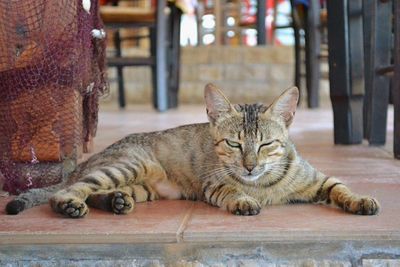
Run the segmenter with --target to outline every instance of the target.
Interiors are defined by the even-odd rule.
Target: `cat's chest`
[[[263,205],[272,205],[286,203],[286,198],[289,194],[284,190],[283,190],[278,187],[272,187],[264,188],[259,186],[255,186],[253,187],[250,186],[246,187],[241,187],[241,191],[242,190],[247,194],[252,197],[258,200]]]
[[[164,179],[160,181],[155,182],[157,183],[152,184],[152,186],[157,192],[160,197],[164,199],[179,199],[183,196],[182,195],[180,187],[176,184],[166,179]]]

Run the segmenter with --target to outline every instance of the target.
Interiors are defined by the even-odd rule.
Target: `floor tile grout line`
[[[381,146],[383,147],[378,147],[379,150],[383,151],[393,159],[394,158],[393,153],[392,151],[388,150],[387,150],[385,146]]]
[[[194,201],[184,216],[179,227],[177,231],[176,236],[177,243],[179,243],[183,242],[183,238],[184,232],[190,219],[191,219],[195,205]]]

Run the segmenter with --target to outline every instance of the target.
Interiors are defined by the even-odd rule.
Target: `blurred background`
[[[307,106],[306,61],[306,31],[308,7],[308,1],[270,0],[263,1],[251,0],[189,0],[173,2],[182,12],[179,25],[180,65],[178,103],[183,104],[203,104],[203,86],[209,82],[217,83],[233,102],[264,102],[268,103],[285,89],[299,83],[302,91],[302,105]],[[149,39],[150,29],[145,27],[130,29],[125,28],[107,29],[108,56],[112,57],[116,53],[115,36],[117,30],[121,40],[121,55],[128,57],[137,56],[142,57],[149,56],[151,43]],[[153,89],[151,68],[144,66],[136,66],[132,68],[123,68],[125,100],[127,104],[147,104],[152,102]],[[319,96],[318,100],[325,106],[329,106],[329,82],[327,76],[328,65],[327,60],[319,60],[314,68],[322,71],[316,85]],[[155,9],[156,5],[155,1],[143,0],[121,0],[119,1],[103,1],[103,5],[116,5],[141,12]],[[101,100],[101,106],[118,105],[118,81],[117,68],[109,68],[110,94]],[[327,50],[324,30],[327,24],[323,21],[322,25],[316,25],[310,30],[319,32],[318,46],[313,53],[320,54],[321,48]],[[298,77],[295,77],[296,55],[295,57],[296,41],[298,42],[299,63]],[[322,20],[326,19],[326,10],[322,1],[316,12],[320,13]],[[115,21],[108,21],[104,6],[100,6],[106,26]],[[258,7],[260,3],[264,5],[261,11],[265,16],[260,17]],[[316,108],[320,103],[309,104]],[[261,30],[264,40],[259,40]],[[172,12],[167,8],[166,13]]]

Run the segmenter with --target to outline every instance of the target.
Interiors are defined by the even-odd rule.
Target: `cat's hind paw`
[[[116,191],[111,201],[111,203],[112,209],[115,214],[126,214],[130,212],[134,209],[134,205],[135,203],[133,198],[128,194],[122,191]]]
[[[231,201],[228,205],[228,211],[236,215],[250,216],[259,214],[261,210],[261,206],[257,200],[251,197],[242,197]]]

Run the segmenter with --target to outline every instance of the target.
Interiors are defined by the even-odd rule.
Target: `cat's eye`
[[[241,148],[241,144],[227,139],[225,139],[226,144],[231,147],[236,148]]]
[[[260,145],[258,151],[259,152],[263,147],[267,148],[270,147],[278,142],[278,140],[274,140],[267,142]]]

